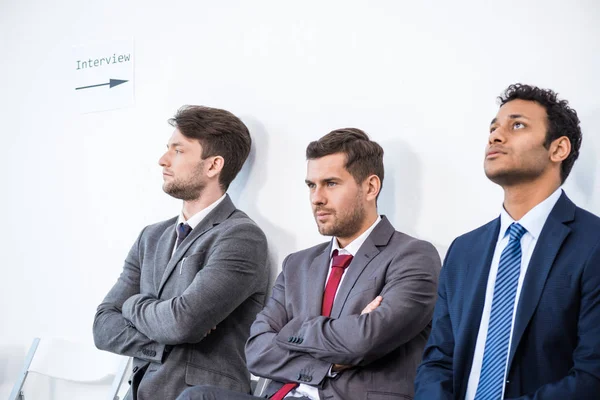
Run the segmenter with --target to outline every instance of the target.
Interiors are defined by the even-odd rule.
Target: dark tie
[[[189,234],[192,230],[191,226],[186,223],[180,223],[177,227],[177,235],[176,248],[178,247]]]
[[[509,242],[503,250],[500,259],[495,283],[487,335],[484,349],[483,360],[475,400],[500,400],[502,395],[509,345],[510,334],[518,281],[520,275],[521,259],[522,254],[520,240],[527,230],[517,223],[512,223],[508,229],[510,237]]]
[[[325,287],[322,305],[322,315],[328,317],[330,316],[333,305],[334,299],[342,277],[345,270],[349,265],[353,259],[353,255],[338,255],[338,251],[337,249],[332,252],[331,272]],[[300,384],[293,382],[295,383],[287,383],[278,390],[270,399],[273,400],[282,400],[285,396]]]

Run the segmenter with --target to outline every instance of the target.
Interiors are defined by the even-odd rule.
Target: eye
[[[306,184],[309,189],[313,189],[315,186],[315,184],[313,183],[306,183]]]
[[[174,151],[176,154],[180,154],[183,152],[180,150],[175,149]]]
[[[496,127],[494,126],[492,127],[490,127],[490,134],[494,132],[496,129]]]
[[[327,186],[330,187],[336,186],[338,184],[335,182],[333,182],[329,181],[331,182],[327,182]]]
[[[513,126],[514,129],[521,129],[525,128],[525,125],[523,123],[519,122],[515,122]]]

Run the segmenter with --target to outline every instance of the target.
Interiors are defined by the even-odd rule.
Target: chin
[[[331,232],[331,228],[326,227],[328,226],[319,225],[318,223],[318,230],[321,235],[326,236],[333,236]]]
[[[493,167],[485,168],[484,166],[484,172],[487,178],[490,180],[494,182],[499,179],[501,180],[505,177],[508,177],[512,175],[511,171],[509,170],[497,168],[491,168]]]

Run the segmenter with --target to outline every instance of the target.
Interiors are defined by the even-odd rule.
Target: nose
[[[161,167],[165,167],[168,166],[168,152],[166,152],[159,158],[158,163]]]
[[[326,198],[324,194],[323,189],[320,187],[315,187],[311,192],[311,203],[316,206],[318,206],[326,204]]]
[[[497,126],[490,134],[488,140],[488,141],[490,145],[496,143],[504,143],[506,138],[504,128],[501,126]]]

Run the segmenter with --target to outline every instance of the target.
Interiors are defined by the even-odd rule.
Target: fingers
[[[383,299],[382,296],[378,296],[372,301],[362,310],[361,315],[364,314],[369,313],[376,309],[381,303]]]
[[[333,364],[332,368],[332,372],[341,372],[348,369],[352,367],[351,365],[335,364]]]
[[[205,337],[209,335],[211,333],[216,330],[216,326],[214,327],[213,327],[203,336]]]

